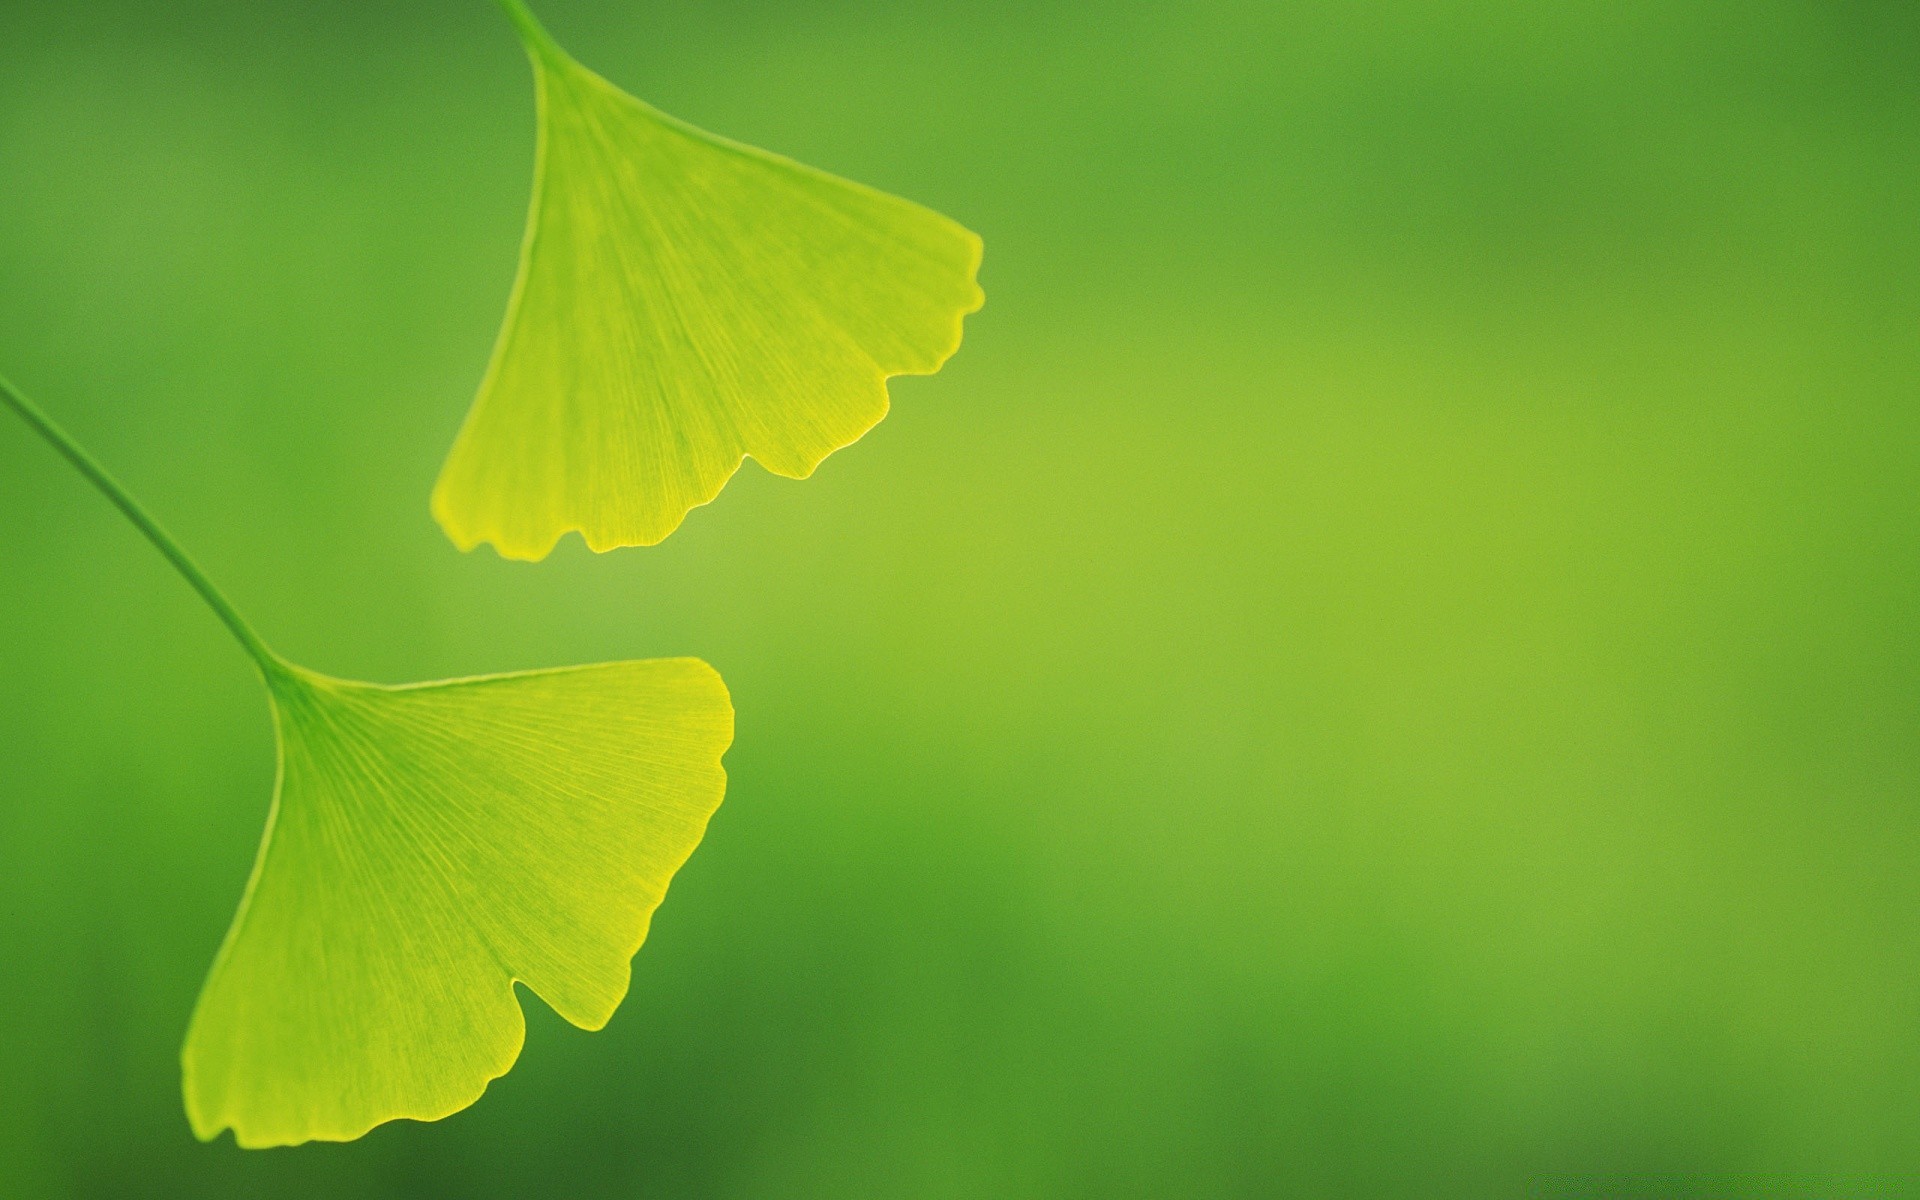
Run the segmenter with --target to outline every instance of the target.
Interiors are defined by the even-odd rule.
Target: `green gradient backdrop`
[[[550,26],[589,63],[676,115],[934,205],[985,234],[989,303],[943,375],[895,382],[896,414],[803,485],[748,470],[665,545],[591,560],[574,540],[539,568],[454,553],[427,519],[426,493],[482,370],[513,270],[533,143],[529,73],[500,15],[480,3],[0,2],[0,367],[62,417],[167,520],[280,648],[316,669],[390,681],[642,655],[698,653],[724,672],[740,710],[729,800],[659,918],[613,1026],[587,1036],[530,1003],[528,1053],[476,1108],[436,1126],[388,1125],[357,1144],[258,1154],[192,1142],[178,1104],[176,1053],[193,997],[244,881],[272,777],[267,711],[243,660],[154,553],[22,428],[0,429],[0,1192],[13,1196],[1121,1197],[1901,1190],[1920,1178],[1920,229],[1920,9],[1901,0],[1156,4],[546,3]]]

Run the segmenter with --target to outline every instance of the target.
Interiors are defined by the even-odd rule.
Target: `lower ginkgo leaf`
[[[231,1127],[242,1147],[353,1139],[394,1118],[438,1119],[468,1106],[515,1063],[524,1038],[524,1018],[512,984],[521,981],[575,1026],[603,1027],[627,991],[631,962],[672,877],[696,847],[725,790],[722,757],[732,738],[732,706],[720,677],[700,660],[670,658],[393,687],[339,681],[291,668],[270,673],[280,744],[280,777],[268,826],[245,896],[199,999],[183,1051],[185,1103],[195,1133],[206,1140]]]

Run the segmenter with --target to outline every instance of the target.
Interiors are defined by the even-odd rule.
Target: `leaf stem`
[[[523,0],[497,0],[500,6],[515,26],[529,51],[539,53],[550,53],[558,51],[558,45],[547,32]]]
[[[226,626],[269,680],[288,672],[288,665],[260,638],[229,601],[155,519],[132,496],[99,462],[41,409],[0,376],[0,401],[13,410],[114,504],[188,582]]]

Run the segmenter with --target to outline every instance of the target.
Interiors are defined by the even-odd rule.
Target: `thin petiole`
[[[5,379],[0,376],[0,400],[46,440],[122,512],[160,552],[218,616],[269,679],[288,671],[285,662],[265,644],[229,601],[173,539],[124,487],[56,422]]]
[[[500,6],[515,26],[530,51],[548,52],[557,51],[558,47],[523,0],[497,0]]]

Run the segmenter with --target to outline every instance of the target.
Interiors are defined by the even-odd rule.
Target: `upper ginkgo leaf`
[[[194,1131],[205,1140],[230,1127],[243,1147],[350,1139],[394,1118],[438,1119],[471,1104],[519,1055],[525,1023],[512,983],[522,981],[570,1022],[590,1030],[604,1026],[628,989],[630,962],[672,877],[696,847],[725,790],[721,758],[732,737],[731,703],[717,674],[696,659],[620,663],[392,688],[339,681],[292,670],[272,678],[282,765],[273,811],[245,896],[200,997],[183,1050],[185,1102]]]
[[[489,541],[506,557],[541,559],[567,531],[579,530],[593,550],[659,543],[691,509],[712,499],[748,454],[783,477],[804,478],[830,453],[855,441],[886,414],[888,376],[933,373],[959,347],[963,317],[984,301],[975,279],[983,248],[977,235],[931,210],[692,127],[634,99],[567,56],[521,10],[518,14],[534,65],[540,116],[534,192],[518,277],[487,375],[435,488],[432,510],[450,538],[464,549]]]

